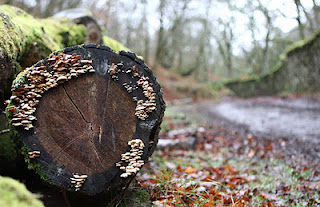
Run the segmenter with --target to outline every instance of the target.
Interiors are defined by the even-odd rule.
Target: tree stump
[[[161,123],[165,108],[165,104],[159,84],[151,71],[142,60],[137,58],[135,54],[122,51],[116,54],[109,47],[92,44],[67,48],[59,52],[55,52],[51,56],[19,74],[13,84],[10,102],[7,108],[12,134],[16,134],[16,140],[20,140],[24,144],[22,148],[28,164],[43,180],[52,185],[62,186],[69,191],[78,191],[88,195],[94,195],[115,190],[120,190],[128,184],[152,154],[156,146]]]

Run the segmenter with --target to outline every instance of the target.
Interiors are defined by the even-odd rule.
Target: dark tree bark
[[[12,125],[19,135],[18,139],[24,144],[24,148],[30,168],[36,169],[35,172],[48,184],[62,187],[69,191],[79,191],[85,194],[94,195],[104,192],[108,193],[122,191],[123,187],[127,186],[135,175],[152,154],[158,141],[158,135],[165,108],[160,86],[153,75],[151,70],[134,54],[125,52],[115,53],[107,47],[92,44],[79,47],[65,48],[63,53],[56,52],[54,56],[39,62],[33,68],[24,70],[24,75],[28,81],[23,83],[15,82],[10,104],[7,108]]]
[[[317,28],[320,24],[320,18],[319,16],[320,12],[320,8],[317,4],[315,0],[312,0],[313,4],[313,10],[315,21],[316,26]]]
[[[165,6],[166,0],[160,0],[159,10],[160,16],[160,20],[159,18],[160,24],[160,25],[158,33],[156,49],[155,54],[153,68],[156,68],[160,62],[161,58],[163,54],[164,46],[165,48],[164,41],[164,25],[163,21],[164,21],[165,10]]]
[[[300,39],[304,39],[305,37],[305,33],[304,26],[301,19],[301,13],[300,8],[301,4],[300,0],[294,0],[295,6],[296,4],[297,15],[296,19],[298,23],[298,26]]]
[[[259,8],[263,14],[266,20],[265,29],[266,27],[267,32],[265,37],[265,41],[264,46],[262,52],[262,61],[259,69],[258,74],[262,74],[269,70],[269,52],[270,38],[273,26],[272,23],[272,18],[269,10],[266,7],[265,8],[259,0]]]

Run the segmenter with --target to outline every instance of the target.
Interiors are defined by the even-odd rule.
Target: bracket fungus
[[[46,66],[33,67],[27,68],[25,76],[27,80],[26,83],[18,84],[14,84],[11,90],[13,95],[10,97],[11,103],[15,106],[10,106],[7,110],[13,112],[11,121],[13,126],[17,127],[19,126],[23,126],[25,130],[29,130],[33,128],[32,121],[36,120],[36,117],[32,115],[35,113],[41,97],[44,92],[59,85],[70,79],[86,72],[93,69],[91,65],[92,61],[90,60],[80,60],[81,56],[76,54],[71,55],[60,53],[61,54],[55,55],[48,59],[49,65],[49,71]],[[76,76],[72,76],[72,74],[76,74]],[[79,71],[84,71],[80,73]]]
[[[130,151],[125,153],[121,155],[121,161],[116,163],[117,168],[118,167],[125,172],[120,175],[120,177],[125,178],[132,175],[137,173],[141,169],[144,164],[144,160],[140,159],[143,154],[143,150],[145,146],[142,140],[140,139],[134,139],[130,141],[129,140],[128,145],[131,147]]]

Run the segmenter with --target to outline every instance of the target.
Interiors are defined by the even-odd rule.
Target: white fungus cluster
[[[77,173],[72,175],[74,176],[71,179],[70,177],[71,183],[72,184],[73,184],[75,188],[75,192],[76,191],[80,190],[81,187],[85,181],[88,176],[86,175],[80,175]]]
[[[121,69],[123,66],[123,64],[121,63],[116,64],[112,63],[111,66],[107,67],[109,68],[107,72],[109,73],[114,81],[119,80],[117,74],[117,73],[121,71]]]
[[[25,130],[30,130],[33,126],[32,121],[36,120],[36,117],[32,115],[35,113],[37,105],[39,104],[39,100],[44,92],[61,84],[73,78],[75,78],[87,72],[95,72],[92,66],[92,60],[80,60],[81,56],[75,54],[71,55],[65,54],[60,54],[53,56],[48,60],[51,71],[47,71],[46,66],[35,67],[27,68],[25,76],[26,79],[24,84],[17,84],[12,86],[12,95],[10,98],[11,102],[15,105],[8,107],[9,111],[13,112],[12,125],[16,127],[23,126]]]
[[[141,158],[141,157],[143,154],[143,149],[145,145],[144,144],[142,140],[138,139],[134,139],[130,141],[129,140],[128,144],[130,147],[131,148],[130,151],[125,153],[121,155],[121,161],[116,163],[117,168],[118,167],[125,172],[120,175],[120,177],[125,178],[126,178],[131,175],[136,174],[141,168],[144,164],[144,162]]]
[[[40,151],[31,151],[33,152],[28,152],[28,157],[31,159],[35,158],[40,156]]]
[[[156,97],[156,93],[155,93],[153,88],[153,84],[149,82],[149,78],[139,74],[136,66],[132,66],[132,67],[125,70],[123,68],[123,63],[120,63],[116,64],[112,63],[109,67],[108,72],[111,76],[111,78],[115,81],[119,80],[119,78],[117,74],[121,72],[128,74],[128,73],[132,73],[132,78],[139,78],[135,83],[137,84],[135,85],[131,85],[127,83],[123,83],[123,87],[127,90],[128,93],[132,93],[133,91],[138,89],[138,85],[142,88],[144,97],[148,98],[146,99],[148,100],[138,100],[137,97],[133,97],[133,101],[137,102],[136,111],[135,109],[135,114],[138,118],[142,120],[146,120],[149,116],[148,113],[150,113],[154,110],[156,109],[156,103],[155,101]]]
[[[135,114],[139,119],[144,120],[147,118],[148,118],[148,113],[150,113],[154,110],[156,109],[156,103],[155,101],[156,95],[152,87],[152,83],[149,83],[149,78],[144,76],[143,76],[137,81],[137,85],[142,87],[144,96],[148,99],[145,101],[141,100],[137,101],[136,111]]]

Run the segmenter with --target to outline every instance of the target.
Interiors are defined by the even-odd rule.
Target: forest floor
[[[320,101],[316,98],[293,96],[287,97],[271,97],[247,99],[248,100],[229,98],[216,102],[209,102],[168,105],[158,145],[158,149],[137,177],[136,182],[130,187],[133,189],[144,190],[150,194],[153,206],[320,206]]]

